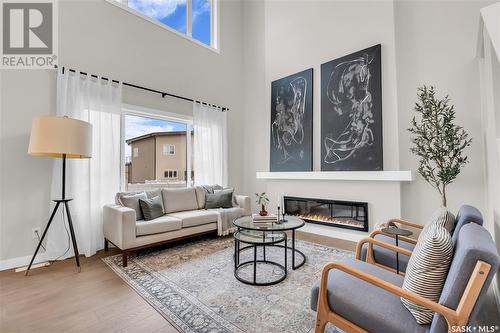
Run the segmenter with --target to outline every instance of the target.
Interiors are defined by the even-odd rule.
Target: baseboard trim
[[[29,256],[20,257],[3,260],[0,260],[0,271],[7,270],[29,265],[29,263],[33,255],[29,255]],[[39,254],[38,254],[34,262],[34,264],[40,263],[46,261],[47,261],[46,258],[45,253],[41,253]]]

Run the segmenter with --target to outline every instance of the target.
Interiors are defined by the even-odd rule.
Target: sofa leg
[[[122,254],[122,265],[123,267],[127,267],[128,261],[128,253],[127,251],[123,251]]]
[[[106,253],[109,249],[109,242],[105,237],[104,240],[104,251],[106,251]]]

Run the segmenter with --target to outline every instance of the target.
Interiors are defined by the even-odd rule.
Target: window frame
[[[178,169],[167,169],[165,170],[164,171],[164,178],[169,179],[179,179],[178,174]],[[167,174],[167,175],[165,178],[165,174]],[[169,175],[171,174],[172,176]]]
[[[152,23],[164,29],[188,40],[198,45],[206,48],[216,53],[220,54],[220,19],[219,21],[220,13],[220,5],[219,0],[209,0],[211,9],[210,30],[211,42],[210,46],[205,44],[192,37],[192,0],[186,0],[186,33],[182,33],[155,19],[149,17],[133,9],[128,6],[128,0],[105,0],[105,1],[134,15]]]
[[[162,153],[164,156],[175,155],[176,155],[176,151],[175,144],[171,144],[165,143],[162,148]]]
[[[127,115],[157,119],[185,124],[188,131],[193,129],[193,118],[192,116],[171,112],[128,104],[123,103],[122,105],[120,117],[120,180],[121,191],[126,191],[127,179],[125,179],[126,164],[125,149],[126,144],[125,139],[125,116]],[[191,178],[192,170],[192,139],[191,135],[186,135],[186,187],[192,187],[192,176]]]

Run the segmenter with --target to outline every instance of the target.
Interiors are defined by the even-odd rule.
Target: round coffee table
[[[266,245],[274,247],[286,247],[286,249],[291,250],[292,269],[294,270],[299,268],[304,265],[306,261],[306,257],[300,250],[296,249],[295,238],[295,231],[305,225],[305,223],[302,219],[292,216],[286,216],[286,221],[278,223],[277,221],[269,222],[254,222],[252,216],[244,216],[234,220],[233,224],[237,227],[238,231],[251,231],[261,233],[265,236],[267,234],[272,234],[276,232],[280,232],[291,231],[291,246],[289,246],[287,241],[283,244],[276,243],[274,244],[262,244],[263,250],[263,259],[265,260],[266,255],[265,251]],[[238,246],[237,241],[235,238],[235,246]]]
[[[283,242],[286,244],[287,238],[287,234],[284,232],[273,232],[272,234],[245,230],[239,230],[234,233],[235,245],[234,261],[235,265],[234,272],[235,278],[246,284],[260,286],[266,286],[276,284],[284,280],[287,275],[287,264],[286,247],[284,251],[284,265],[272,260],[266,259],[265,252],[265,246],[273,246]],[[257,282],[257,264],[259,263],[270,265],[280,268],[283,272],[275,275],[278,277],[264,282]],[[248,249],[253,249],[253,260],[249,260],[244,262],[240,262],[240,253]],[[242,277],[240,274],[241,268],[251,265],[253,269],[253,279]],[[264,254],[262,259],[257,259],[257,251],[259,246],[263,247]],[[240,243],[246,244],[249,246],[240,247]]]

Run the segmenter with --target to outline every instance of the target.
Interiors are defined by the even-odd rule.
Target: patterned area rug
[[[128,267],[122,268],[120,254],[102,259],[109,266],[174,326],[181,332],[202,332],[206,333],[229,332],[265,333],[292,332],[302,333],[313,332],[315,317],[315,313],[309,307],[311,286],[319,278],[323,265],[329,261],[338,261],[354,256],[351,252],[298,240],[295,246],[307,256],[306,264],[297,270],[291,270],[291,253],[288,253],[288,277],[279,284],[268,286],[252,286],[241,283],[234,276],[234,241],[232,237],[206,239],[161,250],[140,253],[129,258]],[[272,269],[258,265],[258,276],[265,280],[274,278],[283,272],[277,267]],[[274,248],[266,248],[266,258],[283,263],[284,249]],[[253,253],[251,249],[242,252],[241,261],[249,260]],[[337,330],[332,326],[327,326],[327,332],[333,332]]]

